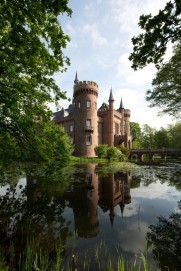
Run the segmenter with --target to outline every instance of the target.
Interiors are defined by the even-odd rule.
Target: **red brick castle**
[[[58,124],[62,125],[72,139],[74,143],[75,147],[75,151],[74,155],[78,156],[91,157],[95,156],[94,148],[100,144],[108,144],[109,146],[113,146],[122,145],[130,149],[132,142],[130,132],[130,110],[123,107],[122,98],[121,100],[119,109],[115,110],[114,107],[114,100],[111,88],[108,103],[109,104],[103,103],[99,109],[97,109],[98,87],[97,83],[90,81],[79,81],[76,72],[76,76],[74,81],[73,98],[72,102],[67,109],[63,109],[63,108],[59,111],[54,113],[54,121]]]

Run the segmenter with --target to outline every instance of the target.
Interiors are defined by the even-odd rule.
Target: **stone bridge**
[[[181,158],[181,149],[167,149],[164,148],[160,149],[131,149],[130,152],[130,159],[137,158],[137,160],[143,160],[143,155],[147,155],[149,161],[153,161],[154,159],[154,155],[156,155],[160,157],[162,159],[173,158],[177,158],[177,159]]]

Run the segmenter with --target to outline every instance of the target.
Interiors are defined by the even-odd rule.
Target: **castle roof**
[[[124,109],[122,98],[121,96],[121,100],[119,109]]]
[[[80,81],[78,79],[77,71],[76,72],[74,83],[76,84]]]
[[[113,95],[112,92],[112,87],[111,87],[109,99],[109,101],[114,101]]]
[[[102,111],[109,110],[109,105],[103,102],[101,106],[98,110],[98,111]]]
[[[58,111],[53,113],[53,117],[55,121],[59,121],[61,119],[61,115],[62,115],[61,111]]]

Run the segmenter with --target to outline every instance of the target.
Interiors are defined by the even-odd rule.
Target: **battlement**
[[[79,81],[75,84],[74,85],[74,98],[82,94],[89,94],[93,95],[97,97],[98,95],[98,84],[92,81]]]
[[[92,81],[78,81],[78,83],[74,86],[81,86],[82,88],[82,85],[86,85],[91,86],[98,88],[98,84],[96,82]]]

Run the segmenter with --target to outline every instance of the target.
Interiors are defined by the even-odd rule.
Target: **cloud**
[[[150,84],[155,74],[156,70],[153,64],[151,64],[147,66],[143,69],[136,71],[134,71],[131,67],[131,63],[128,58],[129,56],[129,54],[128,53],[124,53],[118,58],[117,67],[117,76],[121,78],[124,77],[124,81],[128,84],[137,85]]]
[[[99,32],[98,28],[96,24],[88,24],[83,27],[84,33],[85,34],[89,36],[90,35],[89,41],[93,41],[92,42],[93,47],[98,47],[96,46],[101,47],[108,46],[109,44],[107,39],[101,35],[100,30]]]
[[[131,194],[132,198],[140,198],[153,199],[157,199],[157,198],[161,199],[165,199],[169,201],[171,200],[170,198],[170,194],[168,193],[170,189],[168,186],[168,184],[164,183],[163,184],[158,181],[156,183],[152,183],[149,185],[149,189],[143,185],[142,185],[138,188],[133,189],[131,190]]]

